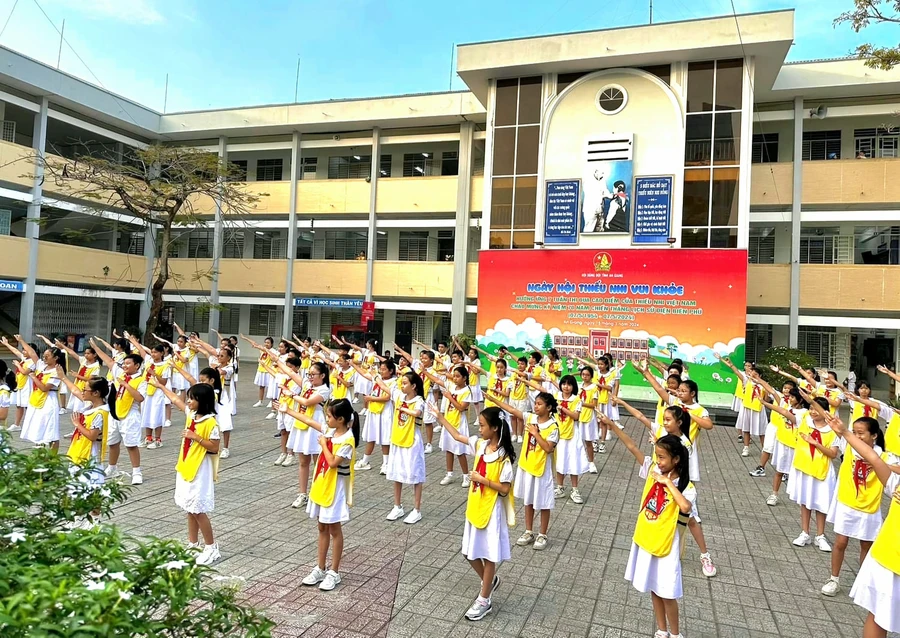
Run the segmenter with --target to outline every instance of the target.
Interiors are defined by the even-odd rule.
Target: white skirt
[[[610,419],[614,422],[618,422],[620,418],[618,406],[610,401],[606,404],[599,404],[598,407],[599,411]]]
[[[473,403],[480,403],[484,402],[485,398],[484,393],[479,383],[475,385],[470,385],[469,387],[471,395],[470,401]]]
[[[555,453],[556,458],[555,463],[556,472],[565,475],[572,475],[579,476],[587,472],[588,468],[588,461],[584,444],[584,441],[577,427],[573,439],[560,439],[557,445]]]
[[[795,449],[790,446],[783,444],[776,436],[771,459],[771,463],[778,473],[789,474],[792,469]]]
[[[177,392],[178,391],[188,390],[190,388],[190,384],[188,382],[180,373],[173,371],[171,378],[171,385],[173,390]]]
[[[521,500],[522,504],[532,507],[536,510],[551,510],[555,508],[554,485],[554,474],[552,458],[548,458],[546,464],[544,473],[540,477],[536,477],[519,467],[517,469],[513,489],[514,497]]]
[[[267,372],[263,372],[257,371],[254,380],[254,384],[259,387],[268,388],[270,380],[270,376]]]
[[[87,404],[73,394],[69,393],[66,408],[66,409],[74,413],[84,413],[87,409]]]
[[[840,502],[836,494],[827,513],[827,521],[833,525],[835,533],[862,541],[874,541],[880,530],[883,522],[883,518],[880,508],[872,513],[863,512],[850,507]]]
[[[440,449],[457,456],[463,456],[468,454],[469,448],[468,444],[461,443],[451,437],[445,426],[441,431],[440,444]],[[470,433],[466,416],[464,414],[461,418],[458,431],[465,436],[468,437]]]
[[[511,544],[509,536],[509,530],[505,513],[505,504],[502,497],[498,495],[492,514],[484,529],[478,529],[466,520],[465,522],[462,543],[462,554],[469,560],[483,559],[498,564],[511,559]]]
[[[290,416],[286,413],[278,412],[276,415],[276,424],[279,431],[287,431],[290,433],[294,427],[296,420]]]
[[[188,481],[183,478],[180,473],[176,472],[176,484],[174,496],[175,503],[186,512],[193,514],[208,513],[214,511],[214,492],[213,469],[211,458],[205,456],[193,481]]]
[[[678,599],[683,596],[682,583],[682,568],[680,556],[680,530],[676,530],[672,548],[667,556],[660,557],[654,556],[639,547],[633,541],[631,548],[626,569],[625,579],[631,582],[635,589],[643,593],[653,592],[662,599]]]
[[[318,442],[319,432],[312,428],[308,428],[304,430],[294,426],[290,431],[287,443],[287,448],[296,454],[311,455],[318,455],[321,451],[321,447]]]
[[[163,426],[166,419],[165,414],[165,393],[158,389],[153,395],[146,396],[141,408],[141,423],[143,428],[151,429]]]
[[[372,381],[358,374],[355,379],[353,390],[354,394],[362,396],[371,394],[374,384]]]
[[[387,480],[408,485],[413,485],[425,483],[426,477],[426,470],[424,450],[421,433],[416,430],[413,445],[407,448],[401,447],[391,444],[386,476]]]
[[[231,412],[231,407],[227,402],[222,404],[217,404],[216,408],[217,424],[220,432],[228,432],[233,430],[233,418]]]
[[[731,409],[735,412],[740,412],[741,408],[743,407],[743,403],[742,398],[738,396],[734,396],[732,401],[732,405]]]
[[[587,422],[581,422],[580,425],[582,432],[582,440],[591,442],[597,441],[599,437],[599,430],[596,416],[592,414],[591,420]]]
[[[791,468],[787,490],[789,498],[798,504],[812,510],[827,513],[835,493],[837,480],[833,465],[830,464],[828,473],[825,479],[820,481],[805,473],[798,471],[795,467]]]
[[[31,389],[31,383],[29,378],[24,387],[18,390],[13,393],[13,402],[16,407],[28,408],[30,399]]]
[[[349,477],[343,476],[338,476],[335,488],[334,500],[330,506],[324,507],[316,504],[311,500],[308,501],[306,511],[311,519],[316,519],[322,524],[345,523],[350,520],[350,511],[347,504],[346,483]]]
[[[390,445],[390,440],[393,422],[393,406],[391,402],[388,402],[381,413],[376,413],[368,412],[363,428],[363,441],[373,443],[384,446]]]
[[[876,624],[888,632],[900,632],[900,576],[880,564],[869,553],[861,566],[856,579],[849,594],[855,604],[859,605],[873,614]]]
[[[273,400],[277,399],[279,394],[275,378],[275,377],[268,375],[268,383],[266,387],[266,398]]]
[[[768,424],[768,416],[764,408],[758,412],[742,406],[742,408],[739,412],[735,428],[743,432],[748,433],[752,436],[757,436],[764,435]]]
[[[59,407],[56,391],[48,393],[42,409],[29,406],[26,410],[21,432],[20,438],[36,444],[48,444],[59,441],[60,437],[59,428]]]
[[[765,442],[763,446],[762,451],[771,455],[774,451],[774,447],[777,436],[778,427],[770,422],[767,425],[765,431]]]

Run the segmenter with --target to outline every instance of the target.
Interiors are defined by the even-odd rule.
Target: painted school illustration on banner
[[[530,350],[526,343],[557,349],[566,373],[578,368],[577,357],[608,355],[623,366],[622,395],[633,399],[655,396],[630,363],[652,356],[666,363],[678,357],[688,365],[690,377],[704,388],[703,405],[730,405],[736,381],[732,372],[715,355],[727,356],[739,367],[743,364],[746,317],[747,252],[740,250],[674,249],[666,250],[653,249],[492,251],[481,255],[479,270],[479,301],[477,321],[477,339],[482,348],[492,353],[502,344],[518,357]]]

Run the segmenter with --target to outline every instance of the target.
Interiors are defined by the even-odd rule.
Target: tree
[[[173,228],[189,224],[206,225],[209,216],[215,214],[215,202],[219,203],[223,220],[237,220],[253,209],[260,196],[246,191],[238,180],[245,179],[243,171],[233,164],[222,162],[216,154],[192,148],[155,144],[145,149],[128,149],[120,160],[104,148],[98,152],[93,145],[86,153],[72,160],[53,155],[36,159],[43,164],[46,179],[52,180],[65,197],[98,202],[98,208],[125,210],[153,230],[159,239],[150,289],[150,313],[143,332],[147,335],[154,333],[163,305],[163,290],[172,276],[169,267],[169,248],[173,241]],[[196,279],[214,276],[212,271],[194,273]]]
[[[873,23],[878,24],[891,23],[900,25],[900,0],[854,0],[854,9],[843,13],[835,19],[834,25],[848,23],[854,32],[858,33]],[[856,47],[855,51],[858,57],[865,59],[865,65],[873,69],[889,70],[900,64],[900,46],[877,46],[871,43],[866,43]]]
[[[815,359],[803,351],[782,346],[776,346],[769,349],[762,355],[757,363],[761,376],[775,388],[780,388],[785,378],[771,370],[771,366],[776,366],[794,376],[799,376],[790,366],[791,362],[796,363],[805,369],[815,367],[817,363]]]
[[[5,638],[131,636],[145,638],[180,638],[193,635],[214,638],[270,638],[273,623],[253,609],[238,603],[235,588],[216,576],[212,568],[195,565],[196,552],[172,540],[141,540],[128,536],[112,525],[105,524],[89,529],[72,528],[72,523],[94,511],[108,517],[114,505],[125,502],[130,488],[113,481],[98,485],[95,477],[103,468],[74,466],[67,457],[48,450],[18,451],[10,448],[4,434],[0,432],[0,574],[0,633]]]
[[[545,352],[553,347],[552,339],[549,333],[546,333],[542,343],[542,348]]]

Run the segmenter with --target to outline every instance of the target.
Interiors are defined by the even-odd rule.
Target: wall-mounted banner
[[[544,352],[555,347],[562,359],[564,373],[578,374],[576,357],[608,355],[622,366],[623,396],[650,399],[656,396],[630,363],[652,356],[666,362],[679,357],[689,366],[690,378],[700,383],[702,405],[730,405],[737,377],[714,355],[729,356],[738,368],[743,364],[746,323],[747,250],[633,248],[605,250],[572,249],[561,253],[550,250],[493,250],[480,253],[477,341],[490,354],[503,344],[517,357],[528,352],[527,342],[540,346]]]
[[[633,178],[633,162],[629,160],[617,160],[615,161],[592,161],[587,163],[585,169],[586,173],[583,183],[584,196],[583,200],[581,233],[585,234],[608,233],[628,233],[630,229],[630,211],[631,199],[629,191]]]
[[[633,244],[666,244],[670,236],[670,227],[673,187],[674,180],[672,176],[661,176],[657,177],[635,177],[634,196],[634,217]]]
[[[294,306],[319,307],[359,309],[363,309],[363,301],[355,299],[329,298],[294,298]]]
[[[20,281],[8,280],[0,280],[0,292],[25,292],[25,286],[24,282]]]
[[[580,180],[574,180],[555,180],[546,182],[546,213],[544,237],[544,244],[565,245],[576,245],[578,241],[579,209],[580,201]]]

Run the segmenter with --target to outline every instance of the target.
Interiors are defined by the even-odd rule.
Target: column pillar
[[[737,248],[747,248],[749,244],[750,206],[751,191],[750,187],[751,175],[751,163],[753,128],[755,61],[751,56],[744,60],[744,76],[742,86],[742,113],[740,137],[739,161],[740,167],[739,171],[740,177],[738,184],[738,225]]]
[[[392,309],[385,309],[384,312],[382,341],[383,339],[383,350],[390,349],[394,344],[396,337],[396,323],[397,311]]]
[[[490,246],[491,212],[493,161],[494,127],[494,122],[496,95],[496,80],[489,80],[489,85],[486,126],[484,169],[484,186],[481,224],[482,228],[480,250],[488,250]]]
[[[210,304],[208,341],[212,343],[218,342],[213,330],[218,330],[220,319],[219,273],[223,242],[223,196],[224,176],[220,175],[217,179],[218,183],[218,192],[215,211],[211,283],[210,288]],[[220,164],[224,166],[227,161],[227,140],[226,136],[219,136],[218,155]]]
[[[472,149],[474,134],[474,122],[461,123],[458,156],[459,163],[454,242],[454,266],[451,305],[451,334],[464,333],[469,246],[472,156]]]
[[[790,297],[788,346],[796,349],[798,342],[800,285],[800,247],[802,195],[802,149],[804,102],[802,97],[795,97],[794,102],[793,159],[793,171],[791,223]]]
[[[145,285],[144,296],[140,304],[139,317],[139,326],[145,326],[150,315],[151,307],[151,289],[155,270],[156,248],[156,231],[152,224],[148,222],[144,232],[144,248],[145,268]],[[115,244],[112,249],[115,250]]]
[[[289,339],[293,331],[293,273],[297,250],[297,222],[296,213],[298,201],[298,183],[301,167],[301,133],[295,130],[292,135],[288,227],[286,249],[287,264],[283,321],[283,335]]]
[[[365,301],[372,301],[373,297],[374,271],[374,264],[376,255],[377,225],[376,207],[377,201],[377,185],[380,172],[381,133],[380,128],[374,127],[372,133],[372,143],[370,177],[370,200],[369,209],[366,259],[367,263],[366,278]]]
[[[48,98],[42,97],[40,108],[34,119],[32,148],[36,157],[34,169],[34,177],[31,190],[32,200],[27,208],[26,223],[26,235],[29,245],[28,268],[20,313],[19,332],[26,341],[32,341],[33,337],[36,278],[37,273],[42,193],[44,178],[44,153],[46,144],[47,122],[49,103]]]

